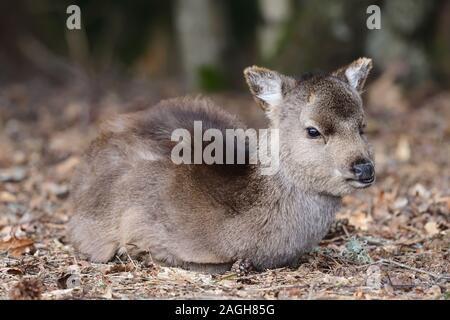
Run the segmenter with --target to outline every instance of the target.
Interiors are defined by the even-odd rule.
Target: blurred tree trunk
[[[267,60],[272,58],[276,54],[280,44],[280,42],[285,32],[286,23],[289,17],[291,10],[291,0],[279,0],[275,1],[271,0],[259,0],[259,4],[264,21],[259,30],[259,47],[260,55],[263,60]]]
[[[423,42],[420,38],[420,30],[429,15],[434,4],[432,1],[422,0],[398,0],[394,1],[385,1],[381,9],[382,17],[382,24],[381,29],[368,32],[366,43],[366,53],[373,58],[381,69],[393,68],[394,64],[402,68],[396,67],[399,74],[403,73],[403,79],[405,84],[412,85],[420,84],[424,81],[428,80],[430,75],[430,58]]]
[[[84,27],[79,30],[73,30],[65,29],[65,36],[67,44],[68,49],[68,53],[71,60],[72,61],[83,68],[88,71],[90,70],[90,61],[89,46],[87,36]]]
[[[225,32],[223,12],[221,6],[222,2],[211,0],[177,0],[175,4],[175,20],[177,36],[179,43],[181,56],[186,82],[189,89],[196,89],[203,86],[204,78],[203,80],[204,73],[220,72],[221,66],[221,54],[223,51],[225,43]]]

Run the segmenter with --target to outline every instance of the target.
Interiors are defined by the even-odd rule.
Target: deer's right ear
[[[277,107],[281,104],[287,91],[294,85],[295,80],[278,73],[279,72],[256,66],[245,68],[244,75],[247,83],[251,92],[256,100],[264,110],[268,111]]]
[[[363,57],[358,59],[354,61],[350,64],[337,70],[333,74],[342,80],[346,82],[360,93],[362,92],[366,80],[372,67],[372,60],[368,58]]]

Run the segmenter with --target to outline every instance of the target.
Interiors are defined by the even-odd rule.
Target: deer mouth
[[[345,180],[353,187],[356,188],[366,188],[370,186],[374,183],[375,179],[375,176],[373,176],[367,179],[361,179],[349,178]]]

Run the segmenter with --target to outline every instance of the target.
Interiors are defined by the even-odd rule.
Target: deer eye
[[[320,132],[315,128],[313,127],[309,127],[307,128],[306,128],[308,135],[311,138],[317,138],[321,136]]]

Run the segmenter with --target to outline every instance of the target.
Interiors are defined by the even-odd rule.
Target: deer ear
[[[350,64],[337,70],[337,71],[333,72],[333,75],[348,83],[351,86],[359,92],[362,92],[364,85],[369,73],[372,68],[372,60],[368,58],[363,57],[356,60]]]
[[[295,80],[271,70],[256,66],[245,68],[244,75],[249,88],[255,99],[265,111],[278,107],[282,102],[286,93],[290,87],[293,87]]]

